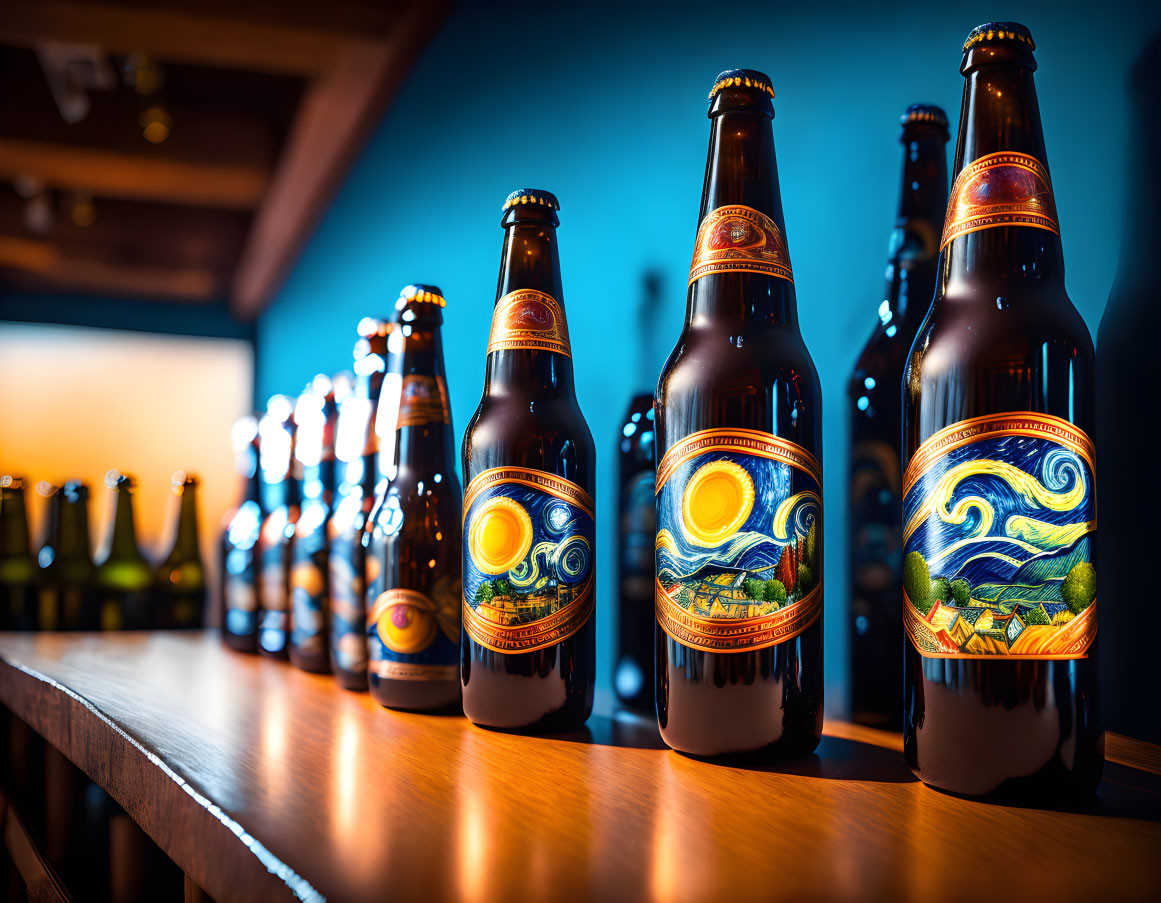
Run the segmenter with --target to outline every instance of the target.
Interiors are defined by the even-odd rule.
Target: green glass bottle
[[[115,491],[115,496],[107,554],[95,569],[94,580],[98,599],[99,629],[105,631],[149,629],[152,624],[151,599],[154,582],[152,568],[139,549],[136,537],[132,499],[136,484],[135,477],[114,471],[106,474],[106,485]]]
[[[6,475],[0,478],[0,600],[0,629],[24,631],[37,629],[37,613],[36,570],[31,553],[22,478]]]
[[[94,565],[92,559],[89,530],[88,507],[89,489],[81,481],[69,481],[51,493],[48,524],[43,545],[38,554],[41,628],[70,631],[97,629],[99,620],[93,584]]]
[[[178,470],[172,477],[172,490],[180,499],[178,518],[173,547],[156,572],[157,592],[154,608],[154,626],[163,629],[200,629],[204,627],[206,595],[205,571],[200,553],[197,509],[198,479]]]

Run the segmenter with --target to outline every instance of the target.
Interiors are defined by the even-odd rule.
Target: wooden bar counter
[[[217,900],[707,900],[1134,900],[1161,899],[1161,750],[1110,734],[1106,775],[1095,797],[1076,810],[982,804],[937,792],[916,781],[902,761],[900,736],[832,722],[816,756],[778,768],[746,768],[705,763],[668,751],[649,722],[597,713],[582,734],[536,738],[477,729],[463,719],[386,712],[364,694],[345,693],[326,677],[304,674],[284,664],[229,652],[210,634],[0,634],[0,701],[108,791],[197,886]]]

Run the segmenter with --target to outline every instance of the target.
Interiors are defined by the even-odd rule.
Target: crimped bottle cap
[[[432,304],[442,308],[446,307],[446,301],[441,290],[438,286],[427,284],[409,284],[402,289],[399,298],[396,303],[396,310],[402,310],[409,306],[421,304]]]
[[[967,52],[974,45],[984,42],[1007,41],[1016,41],[1026,44],[1031,50],[1035,50],[1035,44],[1028,28],[1018,23],[1008,22],[993,22],[978,26],[970,32],[963,46],[963,52]]]
[[[949,123],[945,112],[940,106],[929,104],[914,104],[909,106],[901,117],[901,124],[905,127],[913,123],[926,122],[940,126],[947,130]]]
[[[712,100],[721,90],[731,87],[749,87],[758,89],[768,94],[771,98],[775,96],[770,77],[759,71],[747,69],[732,69],[724,71],[717,76],[715,83],[709,94],[709,99]]]
[[[507,195],[501,211],[506,213],[510,208],[520,205],[537,204],[549,207],[552,211],[560,211],[560,205],[556,197],[550,192],[540,189],[519,189]]]

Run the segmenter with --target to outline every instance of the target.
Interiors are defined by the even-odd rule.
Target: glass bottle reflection
[[[289,637],[290,593],[289,588],[291,543],[299,513],[301,470],[294,457],[294,400],[286,396],[272,396],[259,423],[260,457],[264,519],[259,534],[259,603],[260,609],[258,645],[260,653],[278,658],[286,658]]]
[[[232,431],[236,468],[245,480],[245,493],[242,501],[229,519],[222,540],[222,563],[223,639],[228,646],[242,652],[256,652],[259,617],[258,604],[259,537],[264,518],[262,506],[264,481],[259,466],[259,417],[247,415],[236,422]]]

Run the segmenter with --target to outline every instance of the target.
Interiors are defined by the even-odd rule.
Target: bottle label
[[[458,661],[460,633],[458,582],[445,577],[438,580],[431,596],[410,589],[392,588],[379,593],[369,610],[367,620],[367,633],[370,655],[369,672],[382,678],[400,680],[454,680],[458,675]]]
[[[446,385],[443,378],[417,374],[411,374],[403,377],[400,396],[400,403],[397,426],[401,427],[431,424],[446,424],[450,422],[450,409]]]
[[[488,353],[499,350],[522,349],[550,351],[571,357],[571,350],[564,310],[556,299],[543,292],[530,289],[520,289],[507,294],[496,302],[489,339]]]
[[[655,606],[657,620],[669,636],[688,647],[719,652],[747,651],[780,644],[802,633],[816,621],[822,611],[821,557],[821,465],[807,450],[765,432],[740,429],[715,429],[696,432],[677,442],[664,455],[657,470],[657,511]]]
[[[706,275],[729,272],[748,272],[764,274],[794,282],[786,242],[778,226],[770,217],[755,209],[740,205],[718,207],[706,215],[699,226],[688,284]]]
[[[331,540],[328,557],[329,582],[328,587],[332,634],[331,639],[334,666],[347,672],[360,673],[366,669],[367,657],[366,653],[363,569],[363,556],[356,529],[353,523],[337,530]]]
[[[1029,155],[1013,152],[1000,152],[981,157],[963,168],[953,184],[940,247],[941,252],[954,238],[984,229],[1005,226],[1027,226],[1046,230],[1059,234],[1056,209],[1049,174],[1043,163]]]
[[[529,652],[561,642],[579,631],[592,615],[595,597],[593,590],[595,535],[593,502],[587,492],[567,480],[545,472],[515,467],[487,469],[470,482],[464,497],[463,568],[463,616],[465,629],[477,643],[500,653]]]
[[[1093,559],[1096,517],[1093,447],[1087,436],[1066,420],[1033,412],[1014,412],[973,418],[943,429],[919,445],[904,475],[904,624],[912,643],[923,656],[935,658],[990,658],[1083,659],[1097,632]]]
[[[291,625],[291,641],[300,653],[315,655],[325,653],[326,601],[327,593],[326,572],[308,549],[300,549],[301,542],[295,544],[295,560],[292,566],[290,580],[292,610]]]

